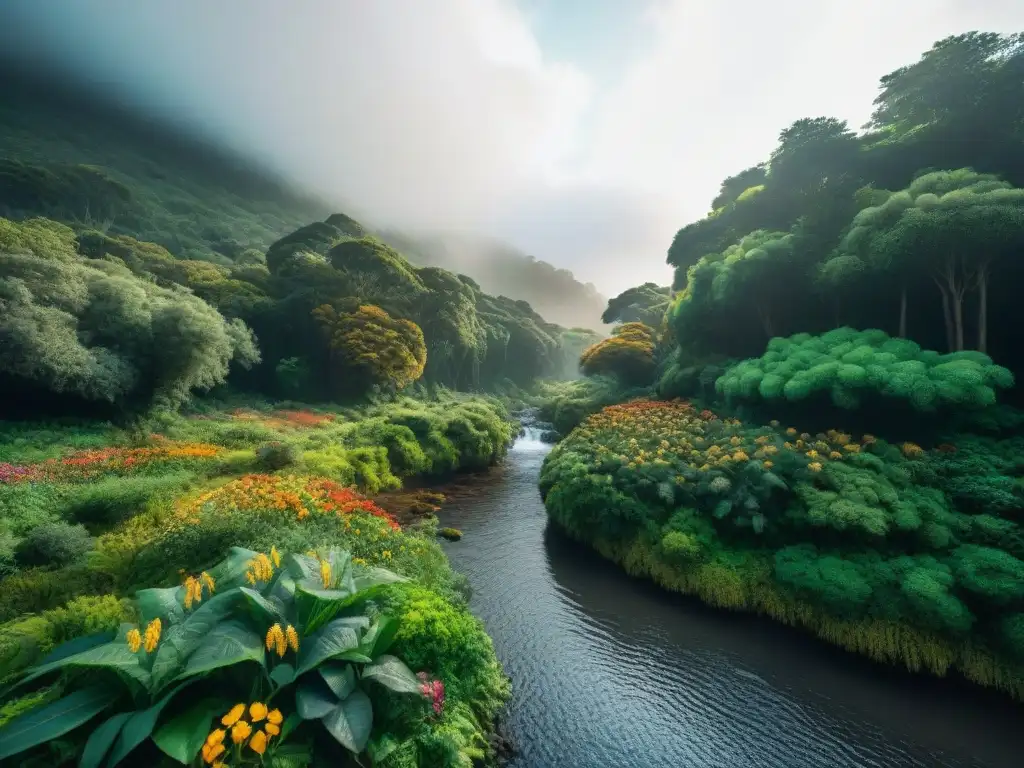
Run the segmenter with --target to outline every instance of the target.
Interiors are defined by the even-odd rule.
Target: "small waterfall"
[[[551,446],[542,440],[541,436],[549,426],[537,420],[537,408],[529,408],[515,414],[521,425],[520,434],[514,445],[512,450],[521,451],[545,451],[550,450]]]

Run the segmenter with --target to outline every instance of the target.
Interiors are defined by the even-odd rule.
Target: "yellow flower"
[[[771,469],[774,465],[772,461],[768,460],[764,461],[763,465],[765,469]]]
[[[206,744],[211,747],[216,745],[222,743],[226,735],[226,731],[223,729],[214,729],[208,736],[206,740]]]
[[[842,458],[842,454],[840,452],[836,451],[831,451],[829,455],[829,458],[835,460],[840,459]]]
[[[279,554],[275,546],[272,546],[270,554],[271,559],[275,567],[279,567],[281,559]]]
[[[322,583],[325,588],[329,588],[331,583],[331,568],[329,563],[325,560],[321,560],[320,565],[320,572]]]
[[[208,763],[213,764],[218,757],[225,752],[225,746],[222,744],[217,744],[213,745],[205,744],[202,749],[202,758]]]
[[[232,727],[231,734],[232,740],[236,745],[248,738],[252,731],[252,729],[249,723],[243,720],[238,720]]]
[[[797,434],[797,430],[792,427],[790,427],[786,429],[786,434],[791,436],[795,436]]]
[[[265,644],[268,651],[276,651],[279,656],[283,657],[287,646],[287,643],[284,632],[280,624],[275,624],[268,629],[265,640]]]
[[[283,721],[283,716],[279,709],[275,709],[268,712],[267,719],[269,723],[276,725],[280,725]]]
[[[275,736],[280,734],[280,727],[272,723],[268,722],[264,726],[266,733],[270,736]]]
[[[132,653],[137,653],[142,644],[142,637],[140,632],[137,628],[133,628],[126,634],[126,641]]]
[[[147,653],[153,652],[157,647],[161,634],[162,624],[160,619],[157,618],[152,620],[145,630],[144,646]]]
[[[267,743],[267,735],[262,731],[257,731],[249,743],[249,747],[255,752],[260,755],[263,755],[266,749]]]
[[[815,459],[819,457],[819,455],[817,451],[812,449],[813,450],[808,450],[806,454],[808,458]]]
[[[266,554],[260,553],[247,563],[248,569],[246,576],[250,584],[254,584],[259,581],[268,581],[272,578],[273,572],[273,565],[269,557]]]
[[[299,648],[299,637],[297,632],[292,625],[288,625],[285,631],[286,638],[289,646],[294,652],[298,652]]]
[[[221,722],[225,727],[230,727],[237,723],[244,713],[246,708],[244,704],[238,703],[226,714],[222,717]]]
[[[203,571],[200,576],[200,580],[202,584],[206,586],[210,594],[213,594],[215,591],[215,581],[213,577],[207,572]]]
[[[249,708],[250,719],[254,722],[259,722],[266,718],[268,711],[266,706],[260,702],[253,702]]]
[[[843,445],[843,450],[853,453],[860,453],[860,444],[850,443]]]
[[[818,462],[813,462],[808,465],[808,469],[813,472],[820,472],[822,469],[822,464]]]
[[[191,609],[195,598],[195,589],[194,591],[195,581],[194,577],[190,576],[185,580],[184,587],[185,591],[184,602],[184,607],[187,611]],[[200,600],[201,598],[201,591],[200,593]]]

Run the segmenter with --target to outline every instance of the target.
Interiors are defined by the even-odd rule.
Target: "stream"
[[[914,676],[869,662],[766,619],[716,610],[631,577],[549,526],[536,484],[548,448],[530,432],[515,443],[503,465],[444,490],[450,496],[441,513],[442,524],[463,530],[463,540],[444,545],[454,567],[468,576],[473,592],[470,608],[484,621],[514,688],[503,729],[517,750],[511,768],[841,768],[876,767],[1020,768],[1024,763],[1024,710],[1004,697],[954,681]]]

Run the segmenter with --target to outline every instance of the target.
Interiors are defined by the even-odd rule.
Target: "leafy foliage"
[[[636,573],[650,576],[671,589],[695,593],[714,605],[759,611],[814,631],[833,642],[882,660],[943,674],[954,666],[976,681],[1024,696],[1019,636],[1004,626],[1004,617],[1019,612],[1024,600],[1024,565],[1018,512],[1024,503],[1018,488],[994,483],[1005,468],[990,444],[975,444],[964,454],[945,448],[929,451],[908,443],[897,447],[867,434],[859,438],[837,431],[811,435],[777,425],[756,427],[680,402],[639,401],[611,407],[589,418],[550,453],[542,472],[541,489],[552,521]],[[976,506],[981,500],[1002,500],[998,508]],[[974,499],[974,508],[952,504],[952,499]]]
[[[671,297],[671,289],[648,282],[636,287],[628,289],[609,300],[606,308],[601,317],[602,323],[622,323],[639,322],[654,328],[660,327]]]
[[[427,354],[422,330],[412,321],[394,319],[379,307],[364,304],[351,312],[337,312],[332,306],[324,305],[313,311],[330,338],[330,346],[343,367],[340,377],[345,378],[345,370],[373,385],[382,385],[401,390],[421,377],[425,368]]]
[[[0,359],[8,412],[14,412],[39,399],[40,390],[49,393],[52,403],[116,407],[130,410],[147,408],[159,401],[177,407],[193,389],[207,389],[225,380],[232,359],[247,365],[259,360],[252,334],[241,321],[228,321],[202,301],[181,290],[166,289],[140,279],[108,262],[82,259],[75,254],[72,230],[46,220],[31,220],[23,225],[0,219],[0,310],[5,341]]]
[[[1014,379],[1010,371],[993,363],[989,357],[977,352],[961,352],[944,355],[922,349],[913,341],[891,338],[881,330],[856,331],[849,328],[838,328],[816,337],[806,334],[772,339],[762,357],[744,361],[728,369],[716,384],[716,390],[729,398],[804,400],[819,393],[828,393],[836,406],[846,409],[857,409],[865,396],[874,394],[899,399],[918,410],[933,411],[942,407],[981,408],[995,403],[997,388],[1012,387]]]
[[[109,686],[91,687],[69,680],[63,696],[10,721],[0,732],[0,753],[5,757],[20,754],[75,729],[99,713],[114,709],[114,713],[92,731],[83,747],[83,762],[116,765],[151,743],[177,761],[188,764],[201,752],[208,763],[224,752],[229,727],[231,742],[260,756],[272,756],[287,739],[311,749],[305,735],[321,727],[345,749],[356,754],[366,749],[372,729],[373,709],[366,688],[377,684],[399,693],[420,693],[420,681],[398,658],[387,654],[398,629],[395,619],[383,614],[368,617],[366,604],[384,585],[400,580],[387,570],[354,568],[349,554],[333,549],[321,555],[269,555],[237,548],[214,569],[186,579],[181,587],[142,590],[135,596],[145,633],[127,623],[113,640],[55,650],[50,660],[25,672],[23,684],[57,673],[89,668],[97,675],[114,672]],[[290,713],[287,722],[279,708],[271,709],[261,702],[272,695]],[[218,709],[226,712],[217,725],[212,718]],[[252,704],[230,704],[256,696]],[[205,739],[191,736],[211,731]]]
[[[580,357],[580,369],[586,375],[610,375],[618,378],[625,385],[641,385],[651,383],[655,369],[654,351],[655,341],[655,333],[653,329],[639,322],[625,323],[616,328],[612,336],[587,348]]]

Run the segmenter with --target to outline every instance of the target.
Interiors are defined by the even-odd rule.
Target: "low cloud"
[[[572,270],[608,294],[648,279],[670,280],[663,258],[676,228],[704,214],[721,178],[765,158],[781,129],[798,117],[829,114],[864,122],[880,75],[911,61],[938,37],[975,28],[998,30],[1024,28],[1024,11],[1016,0],[865,0],[858,4],[797,0],[724,4],[676,0],[636,4],[645,17],[647,42],[613,82],[599,82],[574,63],[548,58],[514,0],[304,0],[176,0],[167,3],[130,0],[5,0],[0,11],[0,45],[88,76],[147,110],[223,141],[333,200],[340,208],[380,226],[469,230],[499,236],[535,256]],[[616,30],[608,30],[608,45],[616,45]]]

